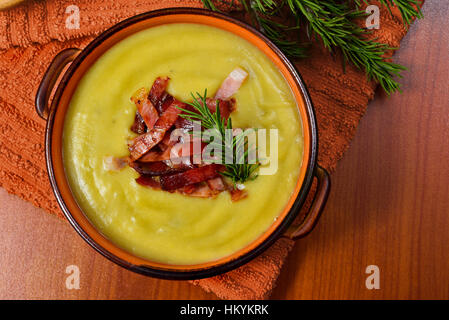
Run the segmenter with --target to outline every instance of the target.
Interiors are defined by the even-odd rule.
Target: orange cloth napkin
[[[45,122],[37,116],[34,110],[34,97],[41,78],[53,57],[64,48],[71,47],[83,48],[93,37],[114,24],[136,14],[156,9],[179,6],[202,7],[200,0],[136,0],[58,0],[34,1],[30,0],[19,6],[0,12],[0,185],[10,192],[56,215],[63,217],[54,197],[47,176],[44,152],[44,140]],[[296,64],[307,85],[315,108],[319,131],[319,163],[330,171],[334,170],[337,162],[342,156],[354,134],[359,121],[365,112],[369,100],[373,98],[376,85],[368,80],[363,72],[349,65],[343,73],[341,57],[333,57],[317,43],[310,49],[310,57],[300,61]],[[293,241],[282,238],[258,258],[235,270],[216,277],[194,281],[194,283],[224,299],[263,299],[269,297],[287,255],[294,245]],[[374,32],[372,36],[397,48],[401,39],[406,33],[398,12],[393,10],[393,17],[381,9],[381,29]],[[64,24],[67,17],[66,8],[71,5],[77,5],[80,10],[80,29],[67,29]]]

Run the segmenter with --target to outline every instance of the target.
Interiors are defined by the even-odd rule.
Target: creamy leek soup
[[[72,98],[65,120],[63,138],[64,165],[70,186],[80,207],[98,230],[115,244],[133,254],[152,261],[171,264],[185,265],[209,262],[229,255],[245,247],[266,231],[284,209],[296,186],[303,157],[303,130],[296,103],[288,85],[278,69],[265,54],[245,40],[229,32],[209,26],[193,24],[168,24],[138,32],[115,45],[99,58],[82,78]],[[278,129],[278,171],[273,175],[262,175],[243,184],[248,197],[233,203],[229,193],[223,192],[214,198],[199,198],[147,188],[136,183],[137,172],[127,166],[119,171],[111,171],[104,168],[104,158],[110,156],[120,157],[129,155],[127,141],[136,135],[129,129],[135,118],[136,105],[130,101],[131,95],[142,87],[149,87],[158,76],[167,76],[171,79],[166,90],[178,100],[191,101],[190,92],[216,92],[223,80],[237,66],[247,71],[249,76],[235,95],[236,109],[231,115],[233,127]]]

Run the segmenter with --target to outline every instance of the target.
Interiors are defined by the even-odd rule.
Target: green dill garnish
[[[364,69],[369,79],[377,81],[387,94],[400,91],[400,84],[394,79],[406,68],[385,59],[385,53],[397,49],[367,38],[371,31],[360,27],[355,21],[365,18],[367,14],[359,9],[362,2],[369,3],[365,0],[241,0],[242,7],[248,12],[254,26],[267,36],[271,40],[290,58],[302,58],[306,56],[307,48],[300,38],[300,31],[304,29],[310,41],[319,38],[327,49],[332,52],[337,49],[341,50],[345,62],[349,61],[359,69]],[[391,7],[396,6],[401,14],[405,27],[409,26],[414,18],[421,18],[422,14],[419,6],[422,2],[418,0],[379,0],[380,4],[388,9],[391,15]],[[219,11],[213,2],[225,4],[232,8],[236,4],[232,1],[216,0],[202,0],[205,7],[215,11]],[[296,31],[296,37],[292,37],[292,31]],[[287,21],[294,25],[286,25]]]
[[[219,162],[225,166],[225,171],[221,172],[222,175],[231,179],[234,185],[255,179],[257,175],[256,171],[260,164],[258,163],[249,163],[248,158],[251,151],[255,151],[254,146],[249,146],[247,140],[243,132],[232,136],[232,142],[226,135],[226,130],[233,130],[231,118],[226,119],[221,116],[219,105],[219,101],[217,100],[216,110],[213,114],[206,105],[207,93],[207,88],[203,96],[197,92],[195,96],[192,92],[193,101],[189,105],[193,107],[197,112],[179,107],[184,113],[179,116],[191,121],[199,121],[203,128],[215,131],[214,137],[219,137],[209,143],[217,150],[221,151],[216,156],[220,157]],[[225,158],[228,154],[232,154],[232,159]],[[232,148],[231,152],[225,152],[228,148]],[[237,150],[243,150],[243,152],[237,152]]]

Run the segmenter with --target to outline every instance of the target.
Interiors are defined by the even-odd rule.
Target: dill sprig
[[[385,60],[384,55],[390,50],[396,49],[384,44],[363,38],[368,32],[354,23],[354,19],[362,17],[366,14],[361,11],[351,11],[346,3],[337,3],[324,1],[310,0],[288,0],[288,4],[293,12],[300,12],[308,22],[309,34],[316,35],[320,37],[325,47],[331,51],[335,48],[340,48],[343,54],[345,62],[350,61],[358,68],[364,68],[369,79],[377,81],[388,94],[400,90],[400,85],[394,78],[400,75],[400,71],[405,70],[405,68],[397,64]]]
[[[243,132],[236,135],[232,135],[232,139],[231,143],[227,143],[229,137],[226,136],[226,130],[233,130],[232,121],[230,117],[226,119],[221,116],[218,99],[216,106],[216,110],[213,114],[208,107],[206,102],[207,96],[207,88],[202,96],[198,91],[195,96],[192,92],[191,94],[193,101],[186,104],[193,107],[196,111],[180,108],[183,112],[180,116],[191,121],[200,121],[202,128],[215,130],[214,139],[210,144],[216,150],[220,150],[219,154],[214,156],[220,157],[220,161],[225,167],[225,171],[219,173],[231,179],[235,187],[237,183],[243,183],[249,180],[254,180],[257,176],[256,170],[259,168],[259,163],[249,163],[248,156],[253,147],[248,145],[248,142]],[[225,157],[232,153],[232,160]],[[229,148],[233,148],[231,152],[225,152]],[[237,152],[237,150],[242,150],[245,152]]]
[[[316,38],[320,38],[325,47],[332,52],[338,49],[342,52],[345,63],[349,61],[358,68],[365,71],[369,79],[377,81],[387,94],[400,91],[400,84],[394,79],[401,77],[400,72],[407,69],[384,58],[387,52],[397,49],[368,38],[370,31],[362,28],[355,23],[357,19],[366,17],[366,13],[359,10],[362,2],[369,3],[365,0],[241,0],[242,7],[252,16],[253,24],[291,58],[302,58],[306,56],[306,47],[299,37],[300,30],[305,30],[310,41]],[[401,14],[405,27],[409,26],[414,18],[421,18],[420,0],[379,0],[380,4],[386,7],[391,15],[391,7],[396,6]],[[213,0],[202,0],[203,4],[211,10],[217,10]],[[296,23],[293,27],[285,25],[278,21],[292,21]],[[292,30],[298,33],[297,38],[291,37]]]

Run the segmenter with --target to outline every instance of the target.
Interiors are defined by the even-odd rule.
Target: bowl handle
[[[291,226],[284,235],[285,236],[293,240],[296,240],[306,236],[311,232],[317,223],[326,203],[330,190],[331,185],[329,173],[325,169],[318,165],[317,165],[314,172],[314,175],[317,179],[317,188],[311,205],[308,212],[299,226]]]
[[[48,116],[49,110],[49,99],[54,87],[56,82],[65,66],[69,63],[74,60],[81,50],[76,48],[68,48],[58,53],[50,64],[44,75],[42,80],[37,91],[35,101],[35,105],[36,111],[40,117],[46,120]]]

